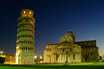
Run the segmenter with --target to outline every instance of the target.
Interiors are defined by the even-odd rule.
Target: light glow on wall
[[[1,51],[0,50],[0,54],[3,54],[5,52]]]
[[[25,11],[24,12],[25,14]]]
[[[31,12],[28,13],[31,14]]]
[[[18,64],[18,53],[16,53],[16,64]]]

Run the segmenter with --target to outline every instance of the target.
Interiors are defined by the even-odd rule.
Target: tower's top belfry
[[[21,14],[20,12],[21,16],[18,18],[19,24],[18,25],[22,23],[28,23],[26,22],[34,24],[35,20],[33,14],[34,16],[34,11],[30,9],[25,9],[21,10]]]
[[[21,16],[24,16],[33,17],[34,13],[33,10],[29,9],[23,9],[21,12]]]

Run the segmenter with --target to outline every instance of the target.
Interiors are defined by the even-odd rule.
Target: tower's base
[[[35,64],[33,56],[29,56],[25,55],[27,56],[23,56],[19,59],[18,64]]]

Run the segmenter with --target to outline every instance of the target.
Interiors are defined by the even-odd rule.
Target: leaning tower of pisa
[[[35,18],[33,17],[33,13],[34,14],[32,10],[28,9],[24,9],[21,11],[21,15],[18,20],[17,33],[16,49],[16,63],[19,64],[34,64],[34,32]]]

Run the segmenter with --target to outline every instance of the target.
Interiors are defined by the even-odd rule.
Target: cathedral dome
[[[75,42],[75,37],[70,29],[69,32],[68,32],[63,36],[60,38],[60,43],[67,42],[71,42],[71,43]]]

